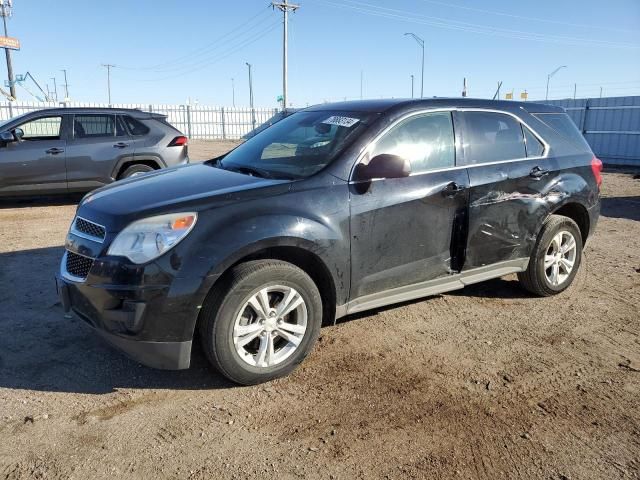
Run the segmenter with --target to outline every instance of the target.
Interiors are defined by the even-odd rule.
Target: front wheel
[[[265,382],[288,374],[300,364],[311,350],[318,336],[322,318],[322,304],[320,294],[314,282],[303,270],[286,262],[275,260],[257,260],[235,266],[227,278],[212,293],[205,303],[200,320],[201,337],[205,353],[214,367],[226,377],[237,383],[247,385]]]
[[[570,286],[579,268],[581,261],[583,244],[580,231],[576,223],[570,218],[558,215],[552,215],[544,222],[526,271],[518,274],[519,281],[525,289],[537,295],[544,296],[550,296],[560,293]]]

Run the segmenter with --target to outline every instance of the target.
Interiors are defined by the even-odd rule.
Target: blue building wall
[[[608,97],[604,98],[555,100],[540,102],[564,107],[578,127],[583,133],[595,154],[606,164],[613,165],[625,165],[640,166],[640,96],[632,96],[628,97]]]

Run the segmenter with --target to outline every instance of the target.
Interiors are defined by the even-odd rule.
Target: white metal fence
[[[95,107],[132,108],[167,115],[167,121],[180,130],[191,139],[239,139],[248,135],[257,128],[263,125],[272,123],[280,119],[281,115],[277,109],[254,108],[238,108],[198,105],[142,104],[111,104],[72,102],[68,103],[20,102],[0,102],[0,121],[6,120],[21,114],[46,108],[66,107],[70,108],[79,107]]]

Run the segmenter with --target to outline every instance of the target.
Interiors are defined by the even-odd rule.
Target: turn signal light
[[[173,139],[168,146],[182,146],[187,145],[189,139],[185,136],[178,136]]]
[[[599,189],[602,183],[602,175],[603,165],[601,160],[594,156],[592,159],[591,164],[592,171],[598,187]]]
[[[190,228],[193,224],[195,220],[195,216],[191,215],[183,217],[182,217],[175,219],[171,226],[172,230],[177,230],[186,229]]]

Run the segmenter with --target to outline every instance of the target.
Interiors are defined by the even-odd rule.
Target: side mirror
[[[368,165],[361,164],[356,167],[356,171],[354,176],[356,181],[367,181],[379,178],[388,178],[386,179],[408,177],[411,172],[411,167],[409,161],[399,156],[391,154],[380,154],[371,159]]]
[[[13,133],[9,131],[3,131],[1,132],[0,133],[0,141],[5,144],[8,143],[16,141],[16,139]]]
[[[22,128],[17,127],[12,131],[15,140],[17,141],[21,141],[24,135],[24,132]]]

